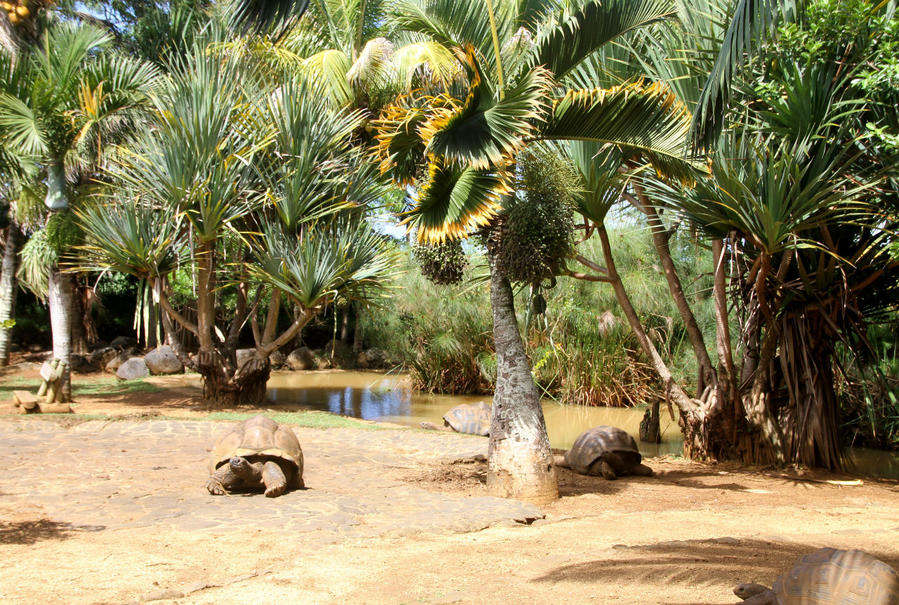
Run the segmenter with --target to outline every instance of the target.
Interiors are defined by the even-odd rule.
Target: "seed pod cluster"
[[[421,269],[423,275],[432,282],[442,285],[461,283],[467,262],[465,254],[462,248],[461,240],[449,241],[443,242],[445,243],[413,246],[413,254]]]
[[[574,223],[573,214],[576,183],[570,167],[557,155],[539,151],[529,151],[519,155],[516,188],[518,193],[504,203],[503,213],[496,222],[487,240],[488,250],[494,257],[499,269],[512,281],[537,285],[556,274],[562,261],[572,250]]]

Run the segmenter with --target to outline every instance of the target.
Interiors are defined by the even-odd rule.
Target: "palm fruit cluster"
[[[517,193],[504,203],[503,213],[495,223],[487,241],[487,247],[498,267],[510,281],[537,285],[557,274],[562,261],[571,251],[573,243],[574,221],[573,217],[574,203],[573,192],[577,190],[577,184],[572,170],[562,159],[551,153],[540,151],[528,151],[519,155],[515,188]]]
[[[14,25],[20,25],[32,17],[34,10],[33,2],[28,2],[25,0],[18,0],[15,2],[4,0],[0,3],[0,7],[5,11],[10,22]]]
[[[462,281],[467,260],[460,240],[448,241],[439,244],[417,245],[413,247],[413,254],[421,269],[423,275],[432,282],[441,285],[457,284]]]

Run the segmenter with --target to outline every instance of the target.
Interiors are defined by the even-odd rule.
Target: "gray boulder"
[[[98,348],[91,352],[89,359],[89,362],[93,365],[99,367],[104,367],[114,358],[119,354],[119,351],[113,347],[109,346],[106,347]]]
[[[277,350],[269,355],[269,360],[272,367],[277,369],[283,367],[286,363],[287,359],[285,355]]]
[[[371,348],[359,352],[356,361],[356,365],[361,368],[374,369],[384,368],[389,365],[387,355],[385,351],[375,348]]]
[[[120,379],[125,380],[134,380],[147,377],[151,374],[143,358],[135,357],[128,360],[121,364],[116,372],[116,376]]]
[[[131,354],[128,352],[119,352],[114,356],[105,364],[104,368],[106,372],[112,373],[116,373],[122,364],[129,360],[131,358]]]
[[[154,375],[163,375],[181,373],[184,369],[182,363],[173,350],[167,345],[163,345],[145,354],[143,358],[150,372]]]
[[[291,370],[297,371],[314,369],[316,366],[316,361],[313,352],[307,347],[300,347],[300,348],[293,350],[287,357],[286,363]]]

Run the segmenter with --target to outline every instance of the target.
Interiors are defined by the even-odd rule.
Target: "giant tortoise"
[[[554,460],[557,465],[569,468],[580,474],[596,476],[600,475],[609,480],[613,480],[622,475],[639,475],[650,476],[654,474],[651,468],[641,463],[642,457],[632,436],[623,430],[612,426],[598,426],[587,430],[579,435],[572,446],[563,457],[559,456]]]
[[[210,477],[205,485],[211,494],[218,495],[233,491],[248,491],[264,488],[266,497],[278,497],[289,488],[303,488],[303,455],[298,439],[291,429],[261,415],[257,415],[241,423],[219,439],[214,448],[209,463]]]
[[[737,585],[733,592],[744,601],[741,605],[899,605],[899,574],[889,565],[860,550],[839,550],[831,548],[823,548],[804,556],[785,574],[777,578],[772,588],[753,583]]]
[[[430,422],[420,422],[421,428],[433,430],[451,430],[461,433],[488,436],[492,419],[492,406],[482,400],[474,404],[461,404],[450,409],[443,415],[444,427],[438,427]]]

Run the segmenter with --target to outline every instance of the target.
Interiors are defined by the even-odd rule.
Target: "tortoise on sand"
[[[650,476],[654,474],[651,468],[641,463],[642,457],[632,436],[621,429],[610,426],[597,426],[585,431],[578,436],[573,445],[563,457],[559,456],[554,460],[556,465],[569,468],[580,474],[596,476],[600,475],[609,480],[613,480],[622,475],[637,475]]]
[[[212,495],[219,495],[236,490],[252,490],[264,487],[266,497],[277,497],[289,489],[303,487],[303,455],[298,439],[291,429],[261,415],[257,415],[241,423],[219,439],[215,446],[209,462],[210,477],[205,486]]]
[[[492,409],[490,404],[482,401],[473,404],[461,404],[450,409],[443,417],[444,423],[444,429],[438,427],[429,422],[422,422],[420,426],[427,429],[442,430],[449,428],[456,432],[485,436],[489,435],[490,426],[492,419]]]
[[[860,550],[838,550],[831,548],[823,548],[800,558],[790,571],[778,578],[771,589],[759,584],[739,584],[733,592],[744,601],[741,605],[899,605],[899,574],[889,565]]]

